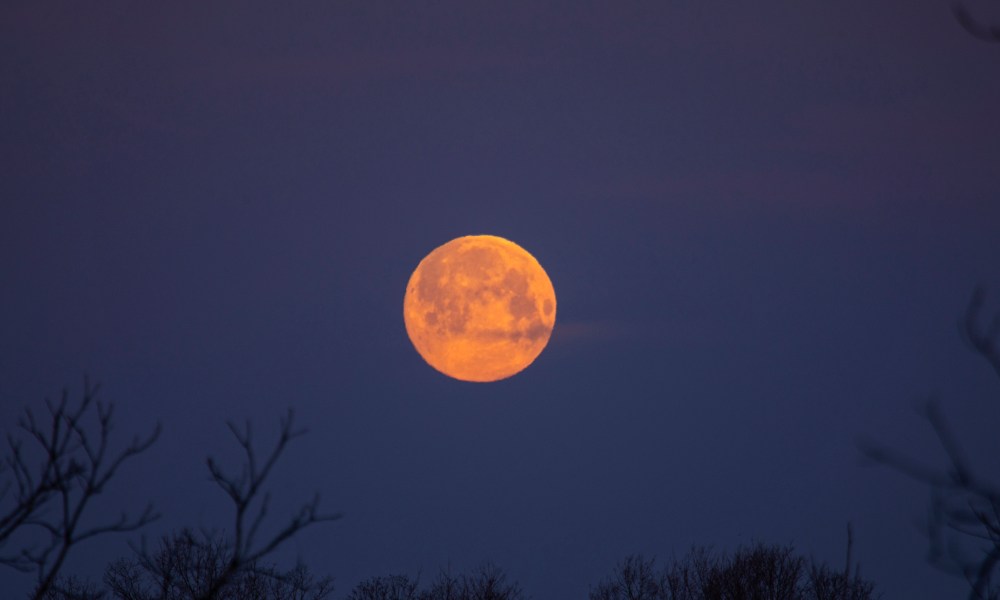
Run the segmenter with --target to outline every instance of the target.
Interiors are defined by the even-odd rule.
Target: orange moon
[[[507,378],[523,370],[537,358],[548,342],[555,322],[556,298],[551,281],[537,260],[520,246],[503,238],[487,235],[459,237],[435,249],[421,261],[409,279],[404,300],[404,321],[410,340],[427,363],[445,375],[464,381],[487,382]]]

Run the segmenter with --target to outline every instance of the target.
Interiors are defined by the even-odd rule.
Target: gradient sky
[[[104,384],[103,398],[117,403],[120,440],[163,422],[163,439],[121,473],[94,517],[153,502],[165,517],[145,531],[151,537],[184,525],[228,525],[226,498],[207,478],[204,457],[239,460],[224,422],[252,418],[262,437],[291,406],[312,432],[291,446],[274,481],[280,513],[319,490],[325,507],[346,517],[301,533],[280,555],[336,577],[339,598],[363,577],[399,571],[428,578],[447,563],[460,570],[492,559],[537,600],[579,599],[629,552],[669,558],[696,544],[728,549],[754,541],[791,544],[804,554],[841,566],[847,521],[855,524],[855,557],[888,598],[958,597],[966,584],[926,565],[927,544],[914,524],[926,515],[928,492],[899,474],[862,463],[856,439],[868,435],[940,465],[942,456],[913,406],[935,392],[983,470],[997,473],[998,381],[962,344],[954,327],[976,283],[992,286],[991,308],[1000,309],[1000,47],[973,39],[956,24],[945,2],[479,2],[127,3],[44,3],[14,0],[0,6],[0,425],[9,430],[18,411],[68,388],[79,395],[84,373]],[[408,276],[429,250],[457,236],[484,233],[510,238],[534,254],[547,271],[559,297],[557,323],[549,346],[531,368],[502,383],[472,384],[450,380],[424,364],[405,335],[401,305]],[[65,573],[98,576],[138,535],[97,539],[73,556]],[[0,589],[26,589],[31,579],[3,569]],[[993,2],[969,8],[1000,23]]]

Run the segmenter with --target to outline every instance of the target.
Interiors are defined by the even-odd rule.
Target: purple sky
[[[725,549],[749,542],[792,543],[802,553],[841,565],[847,521],[854,522],[857,560],[888,598],[958,597],[966,585],[926,565],[927,544],[913,523],[926,514],[928,491],[889,470],[863,466],[855,440],[868,435],[939,464],[933,437],[912,407],[935,392],[985,472],[998,473],[1000,407],[996,377],[962,345],[954,327],[976,283],[992,286],[991,309],[1000,309],[1000,47],[975,40],[957,25],[944,2],[732,3],[362,2],[263,3],[51,4],[16,0],[0,6],[0,423],[8,430],[18,410],[80,386],[84,372],[104,383],[104,398],[118,403],[121,438],[163,422],[164,436],[150,452],[126,468],[101,504],[108,514],[152,500],[165,516],[147,535],[186,525],[228,524],[226,499],[206,478],[204,456],[238,459],[225,420],[252,418],[263,435],[291,405],[312,433],[291,447],[275,484],[286,509],[315,491],[345,519],[304,532],[281,554],[336,577],[339,599],[361,578],[397,571],[429,577],[448,562],[458,570],[492,559],[537,600],[579,599],[624,556],[635,551],[668,559],[696,544]],[[510,380],[482,385],[449,380],[422,362],[405,335],[401,305],[407,278],[425,253],[454,237],[482,233],[508,237],[534,254],[553,280],[560,307],[550,345],[532,367]],[[137,535],[96,540],[72,559],[66,572],[97,576]],[[0,589],[26,589],[30,578],[0,570]],[[987,2],[968,7],[1000,22]]]

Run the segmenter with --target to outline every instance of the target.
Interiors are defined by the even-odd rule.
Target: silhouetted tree
[[[522,600],[524,596],[520,586],[515,582],[508,582],[505,572],[491,563],[487,563],[468,575],[462,575],[462,592],[461,600]],[[435,600],[432,596],[429,600]]]
[[[664,583],[661,576],[654,567],[654,559],[646,559],[637,555],[630,555],[617,565],[612,575],[592,589],[589,596],[591,600],[658,600],[663,597]]]
[[[465,598],[463,594],[463,583],[460,577],[454,576],[448,568],[440,571],[437,578],[433,581],[429,589],[423,592],[419,595],[420,600],[461,600]]]
[[[489,562],[467,574],[455,575],[448,569],[442,569],[426,590],[420,590],[418,582],[403,575],[378,576],[369,578],[357,584],[347,597],[347,600],[524,600],[523,592],[517,582],[508,582],[506,574],[498,567]]]
[[[796,555],[791,547],[758,544],[747,548],[740,548],[732,556],[725,554],[716,555],[704,548],[695,548],[684,557],[658,570],[653,560],[634,555],[619,563],[610,577],[590,590],[589,600],[869,600],[875,599],[874,586],[846,570],[838,573],[814,562],[808,570],[805,559]]]
[[[43,597],[43,600],[104,600],[107,596],[106,592],[90,581],[71,576],[67,577],[59,576]]]
[[[36,600],[50,597],[68,554],[81,542],[103,534],[135,531],[159,517],[150,506],[134,518],[123,511],[118,519],[95,525],[84,525],[84,515],[126,461],[146,451],[160,435],[159,424],[148,437],[135,436],[125,448],[115,452],[111,445],[114,405],[101,403],[97,398],[99,387],[85,379],[83,398],[77,405],[71,405],[66,390],[58,403],[46,402],[46,415],[37,419],[32,410],[26,409],[18,421],[18,428],[27,441],[12,432],[7,435],[7,453],[0,466],[0,550],[17,545],[16,553],[0,555],[1,563],[23,572],[35,572],[37,582],[31,596]],[[84,593],[80,588],[66,589],[75,593]]]
[[[151,553],[145,548],[137,550],[139,560],[115,563],[106,575],[106,582],[121,600],[238,600],[260,596],[235,596],[241,588],[265,576],[275,582],[289,583],[296,572],[279,573],[271,569],[261,569],[258,565],[282,544],[305,528],[315,524],[339,519],[341,515],[320,513],[318,494],[299,508],[283,526],[270,536],[260,539],[260,529],[269,511],[270,493],[263,491],[264,485],[290,441],[306,433],[306,429],[295,429],[293,411],[281,419],[278,439],[273,448],[262,459],[258,457],[249,420],[242,429],[231,422],[227,425],[243,451],[244,461],[238,474],[229,474],[211,457],[206,460],[211,479],[228,495],[234,510],[233,533],[229,537],[209,530],[196,534],[188,530],[162,541],[159,551]],[[332,588],[328,580],[322,580],[304,590],[279,586],[268,591],[267,600],[316,599],[326,596]],[[149,579],[158,584],[155,588],[146,585]],[[287,595],[296,590],[306,595]]]
[[[802,594],[803,600],[868,600],[876,597],[874,584],[863,579],[857,573],[852,576],[849,572],[833,570],[826,565],[813,563],[810,567],[808,574],[808,584]]]
[[[848,523],[847,532],[847,548],[845,566],[843,571],[834,570],[826,565],[812,561],[809,568],[808,577],[809,582],[805,590],[804,600],[866,600],[875,597],[875,587],[873,583],[866,581],[860,577],[860,565],[854,564],[852,576],[852,568],[853,529]]]
[[[429,589],[421,593],[420,600],[524,600],[524,595],[518,583],[514,582],[508,582],[506,574],[502,569],[491,563],[486,563],[470,573],[455,577],[448,571],[442,570],[437,578],[431,585]]]
[[[932,494],[931,514],[926,532],[930,541],[929,562],[945,570],[965,577],[971,586],[969,598],[995,600],[1000,599],[1000,487],[975,473],[966,459],[958,439],[951,430],[937,401],[932,399],[923,406],[922,413],[931,426],[949,462],[949,469],[942,470],[929,467],[872,441],[862,440],[860,444],[862,452],[871,459],[889,466],[930,487]],[[986,361],[1000,378],[1000,311],[985,325],[981,324],[986,291],[980,287],[975,290],[959,326],[960,333],[972,351]],[[970,542],[977,547],[978,552],[972,556],[966,551]]]
[[[406,575],[374,576],[357,584],[347,597],[347,600],[419,600],[418,582],[410,579]]]
[[[713,573],[716,579],[715,586],[722,591],[721,598],[757,598],[792,599],[804,597],[806,584],[802,583],[804,559],[794,555],[791,547],[783,546],[767,546],[759,544],[751,548],[738,550],[724,567],[719,569]]]
[[[233,543],[220,534],[212,535],[183,530],[178,533],[162,538],[155,552],[142,552],[136,558],[115,560],[105,572],[104,583],[115,600],[186,600],[209,597],[219,600],[321,600],[333,592],[332,582],[329,578],[315,579],[303,564],[287,571],[281,571],[273,567],[262,567],[255,563],[246,564],[228,580],[227,584],[212,592],[214,585],[225,573],[232,559]]]

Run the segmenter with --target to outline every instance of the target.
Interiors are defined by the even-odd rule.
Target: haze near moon
[[[545,271],[533,256],[515,243],[496,236],[478,235],[457,238],[435,249],[421,261],[409,280],[404,300],[404,319],[407,332],[415,348],[428,364],[446,375],[463,381],[484,382],[500,380],[516,374],[532,363],[547,345],[555,322],[556,302],[554,289]]]

